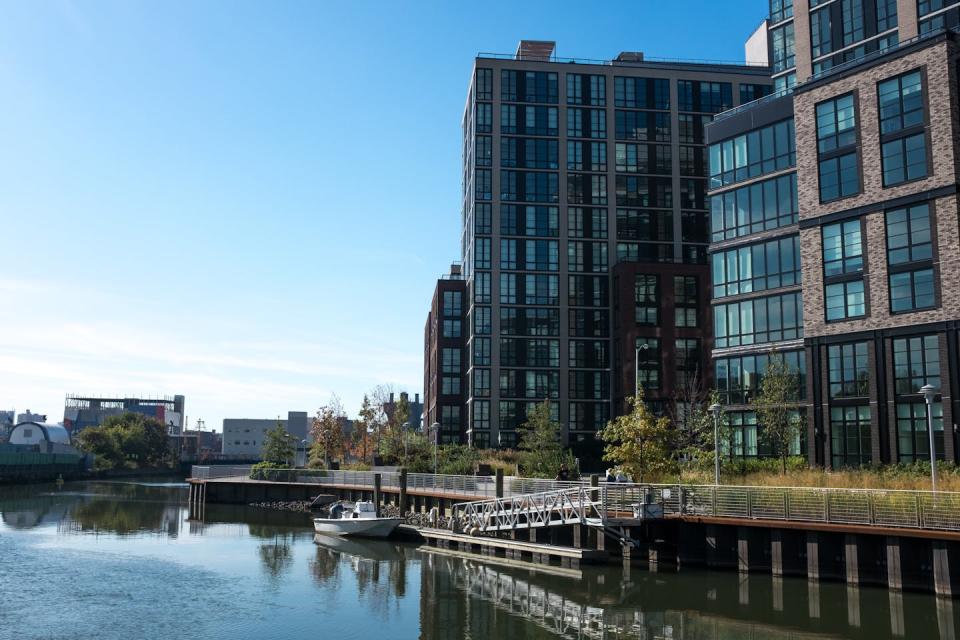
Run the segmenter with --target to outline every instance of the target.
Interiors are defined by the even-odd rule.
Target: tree
[[[753,403],[757,418],[759,436],[762,442],[770,446],[772,452],[780,457],[782,466],[782,473],[786,475],[786,462],[791,446],[800,435],[803,425],[797,406],[799,399],[799,374],[791,370],[781,354],[771,353],[768,359],[768,364],[760,383],[759,392]]]
[[[526,422],[521,426],[519,447],[522,452],[521,466],[525,474],[532,477],[554,478],[559,476],[562,468],[572,472],[577,463],[571,452],[563,448],[560,439],[560,425],[551,419],[551,407],[549,401],[545,400],[528,411]]]
[[[132,412],[128,412],[121,415],[107,417],[101,426],[84,428],[77,436],[76,443],[81,450],[95,455],[95,469],[100,470],[151,468],[167,466],[171,463],[171,455],[168,442],[167,427],[155,418]]]
[[[366,462],[369,446],[369,433],[373,430],[376,417],[376,412],[370,401],[369,397],[365,393],[363,400],[357,419],[354,424],[354,429],[352,435],[352,439],[361,452],[360,457],[361,461]]]
[[[312,423],[311,432],[314,443],[310,451],[310,466],[315,466],[320,462],[325,469],[329,467],[332,458],[342,453],[344,445],[343,436],[343,422],[346,416],[338,397],[333,395],[329,403],[319,409]]]
[[[276,464],[290,465],[295,453],[294,437],[288,433],[278,419],[277,425],[273,428],[266,432],[262,452],[264,462]]]
[[[632,406],[630,412],[611,421],[598,433],[598,437],[606,443],[604,450],[604,460],[614,463],[633,477],[635,481],[642,482],[646,478],[671,472],[675,469],[672,438],[674,434],[668,418],[654,416],[643,401],[641,393],[633,398],[628,398],[628,404]]]

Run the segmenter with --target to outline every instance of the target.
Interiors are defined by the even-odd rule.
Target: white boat
[[[374,503],[369,502],[357,502],[351,510],[338,510],[337,505],[331,507],[332,517],[326,518],[314,518],[315,531],[320,534],[343,536],[359,536],[375,538],[387,538],[399,524],[403,523],[403,518],[385,518],[377,517]]]

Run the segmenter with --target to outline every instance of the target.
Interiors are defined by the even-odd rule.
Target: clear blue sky
[[[60,421],[64,394],[185,394],[191,426],[198,417],[219,429],[223,417],[270,417],[291,410],[316,411],[335,391],[353,416],[365,391],[380,383],[421,392],[423,325],[435,280],[459,255],[460,121],[473,58],[478,51],[513,52],[520,38],[557,40],[559,56],[610,58],[622,50],[641,50],[652,56],[743,60],[743,43],[766,13],[766,0],[596,3],[574,2],[175,2],[119,0],[25,2],[0,2],[0,293],[0,408],[33,409]]]

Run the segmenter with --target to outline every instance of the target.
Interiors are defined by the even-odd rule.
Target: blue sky
[[[314,411],[336,392],[352,416],[366,391],[379,383],[421,392],[423,325],[435,279],[459,256],[460,122],[473,57],[480,51],[513,53],[520,38],[557,40],[559,56],[610,58],[622,50],[641,50],[652,56],[742,61],[744,41],[767,12],[765,0],[595,3],[571,2],[259,2],[1,1],[0,35],[0,301],[0,408],[31,409],[61,420],[64,393],[186,395],[190,425],[198,418],[219,429],[223,417],[269,417],[295,410]]]

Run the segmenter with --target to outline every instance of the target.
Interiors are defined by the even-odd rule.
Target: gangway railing
[[[604,518],[599,497],[600,491],[583,485],[550,491],[456,504],[453,515],[461,522],[461,526],[477,527],[482,531],[493,531],[526,529],[578,523],[583,524],[593,523],[599,525]]]

